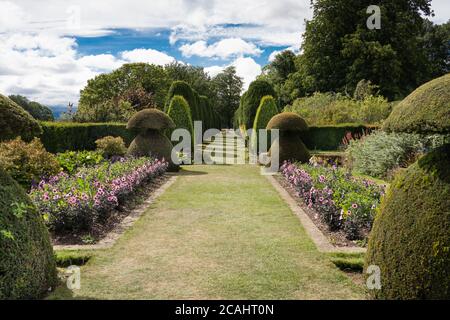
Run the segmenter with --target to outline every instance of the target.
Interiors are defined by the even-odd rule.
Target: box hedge
[[[126,129],[126,124],[118,123],[83,123],[61,122],[42,122],[43,133],[40,138],[47,151],[54,153],[67,151],[92,150],[96,149],[95,141],[101,138],[108,136],[122,137],[128,146],[134,138],[132,133]],[[377,129],[378,128],[373,126],[353,125],[341,125],[337,126],[314,126],[309,128],[309,131],[302,133],[302,140],[309,150],[337,150],[342,144],[343,139],[348,132],[353,135],[367,133]],[[214,114],[212,110],[208,117],[211,127],[214,123]]]
[[[126,129],[126,124],[118,123],[94,123],[50,122],[42,122],[43,133],[41,137],[41,140],[47,150],[48,151],[53,153],[62,152],[69,150],[73,151],[84,150],[95,150],[96,146],[95,141],[99,139],[107,136],[122,137],[128,146],[134,138],[132,133]]]
[[[353,136],[359,135],[368,134],[377,129],[377,126],[367,126],[354,124],[344,124],[346,125],[324,126],[310,126],[308,131],[302,133],[302,139],[307,148],[311,150],[322,150],[326,151],[333,150],[338,150],[343,144],[343,140],[349,133]]]

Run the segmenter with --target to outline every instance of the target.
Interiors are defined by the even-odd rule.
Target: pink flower
[[[353,209],[357,209],[358,207],[359,206],[355,203],[353,203],[352,206]]]

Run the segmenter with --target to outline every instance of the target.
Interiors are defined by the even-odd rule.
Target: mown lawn
[[[355,284],[331,262],[327,255],[318,252],[299,222],[256,166],[191,166],[185,168],[176,182],[116,244],[113,248],[96,253],[81,270],[81,289],[73,293],[61,287],[48,298],[52,299],[65,299],[69,298],[84,299],[357,299],[365,297],[364,289]]]

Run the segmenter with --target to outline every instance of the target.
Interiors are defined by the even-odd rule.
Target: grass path
[[[72,297],[84,299],[341,299],[364,298],[364,292],[332,264],[325,255],[318,252],[298,221],[267,180],[259,174],[259,169],[254,166],[192,166],[187,168],[174,184],[148,210],[141,218],[117,243],[113,248],[99,252],[81,271],[82,287]],[[69,298],[67,290],[59,289],[49,298]]]

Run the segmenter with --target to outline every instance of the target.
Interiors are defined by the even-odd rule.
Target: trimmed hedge
[[[0,218],[0,300],[11,299],[37,299],[47,292],[49,288],[54,288],[58,283],[56,267],[48,232],[42,217],[24,191],[10,176],[0,169],[0,207],[2,211]]]
[[[89,150],[96,150],[96,145],[95,141],[99,139],[107,136],[122,137],[128,146],[134,138],[133,133],[126,129],[126,124],[118,123],[84,123],[62,122],[42,122],[41,125],[43,129],[41,140],[47,151],[54,153],[63,152],[68,150],[72,151]]]
[[[302,132],[302,139],[305,145],[311,150],[325,150],[323,151],[338,150],[342,146],[344,137],[349,133],[353,135],[361,135],[370,133],[378,128],[374,126],[354,125],[348,125],[326,126],[313,126],[308,128],[310,129],[306,132]]]
[[[190,113],[192,120],[200,120],[198,112],[198,94],[193,90],[189,84],[184,81],[174,81],[170,87],[168,95],[166,99],[165,111],[167,114],[172,100],[174,96],[182,96],[187,102],[190,109]]]
[[[383,130],[387,131],[415,133],[450,133],[450,74],[438,78],[433,80],[423,85],[418,88],[395,107],[393,111],[383,124]]]
[[[177,95],[172,98],[169,108],[167,112],[168,116],[172,119],[175,124],[175,128],[173,129],[178,129],[183,128],[188,130],[192,135],[193,131],[193,124],[191,116],[189,110],[189,106],[187,100],[182,96]],[[168,130],[168,135],[170,139],[171,133],[175,130]]]
[[[37,121],[26,111],[9,98],[0,94],[0,141],[4,141],[13,139],[19,136],[25,141],[31,141],[36,136],[40,135],[42,131],[41,127]]]
[[[43,133],[41,139],[47,151],[54,153],[69,151],[92,150],[96,149],[95,141],[101,138],[108,136],[122,137],[128,146],[134,138],[133,133],[126,129],[126,124],[116,123],[84,123],[62,122],[42,122]],[[342,125],[338,126],[309,127],[309,131],[302,133],[302,140],[309,150],[337,150],[342,145],[342,141],[347,133],[356,134],[362,134],[365,132],[370,132],[378,128],[373,126],[353,125]],[[212,126],[214,123],[214,113],[211,110],[209,122]]]
[[[243,95],[241,99],[240,111],[240,125],[244,125],[248,129],[252,127],[256,114],[258,108],[263,97],[269,95],[276,98],[276,93],[271,84],[266,81],[262,80],[256,80],[251,83],[247,92]]]
[[[256,114],[255,119],[253,126],[253,130],[251,144],[253,150],[258,151],[259,145],[259,129],[266,129],[266,127],[269,122],[278,112],[275,99],[271,96],[266,96],[262,98]],[[270,145],[270,135],[267,131],[267,144]]]
[[[378,265],[381,271],[381,290],[371,290],[372,297],[380,299],[450,299],[450,149],[450,145],[446,145],[426,155],[413,165],[398,175],[390,187],[383,201],[374,223],[369,242],[365,267],[372,265]]]

